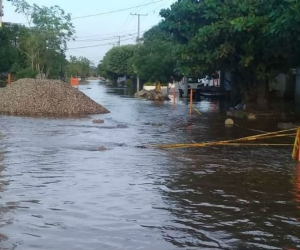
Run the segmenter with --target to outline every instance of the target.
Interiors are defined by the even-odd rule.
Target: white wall
[[[282,96],[285,94],[286,86],[287,82],[287,78],[285,74],[280,74],[272,81],[274,82],[270,83],[270,89],[273,90],[277,90],[279,91],[279,95]]]

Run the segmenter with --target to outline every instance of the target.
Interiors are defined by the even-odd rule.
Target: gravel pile
[[[56,80],[45,80],[29,79],[21,79],[8,85],[0,91],[0,113],[11,115],[36,116],[77,116],[93,114],[99,114],[110,113],[107,109],[94,101],[77,89],[66,83]]]

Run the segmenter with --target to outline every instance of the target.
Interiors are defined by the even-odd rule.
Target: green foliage
[[[144,86],[155,86],[157,85],[153,82],[148,82],[144,83]]]
[[[132,79],[127,79],[125,83],[125,86],[129,88],[131,88],[133,86],[133,82]]]
[[[178,62],[178,52],[179,44],[175,41],[170,33],[164,27],[162,22],[150,29],[144,34],[143,39],[144,43],[139,48],[134,59],[134,63],[136,72],[144,79],[148,81],[164,82],[168,82],[171,77],[177,78],[179,74],[176,69]]]
[[[166,31],[163,27],[162,23],[159,23],[159,24],[153,27],[144,33],[143,37],[144,45],[151,45],[152,42],[157,41],[163,41],[170,42],[172,41],[172,37],[171,34]]]
[[[174,70],[176,62],[174,59],[174,45],[170,42],[161,41],[157,40],[153,40],[152,42],[147,45],[143,45],[139,46],[137,50],[133,60],[134,62],[135,72],[143,79],[154,82],[167,82],[174,73]]]
[[[85,78],[93,75],[93,72],[91,68],[92,67],[92,63],[88,59],[84,57],[80,57],[78,58],[74,56],[71,56],[70,59],[67,64],[67,72],[68,76],[73,77],[78,77]]]
[[[55,77],[62,76],[63,66],[65,62],[65,54],[67,43],[67,41],[73,39],[75,30],[73,25],[71,22],[71,15],[66,13],[58,6],[47,7],[43,6],[41,7],[35,4],[31,5],[24,0],[11,0],[12,4],[16,7],[16,12],[24,15],[27,20],[29,28],[22,27],[17,35],[16,48],[26,57],[27,61],[25,67],[29,66],[34,70],[39,72],[40,75],[44,75],[46,77],[53,76]]]
[[[26,69],[22,69],[17,72],[15,76],[15,78],[19,79],[24,78],[36,78],[39,72],[33,69],[29,68],[24,68]]]
[[[177,48],[176,44],[172,40],[170,34],[165,31],[160,24],[158,24],[145,33],[143,37],[143,44],[133,45],[128,45],[115,47],[108,51],[98,67],[99,75],[114,80],[123,75],[134,77],[139,76],[141,80],[152,81],[162,81],[167,82],[172,75],[174,75],[174,70],[177,60],[175,56],[175,52]]]
[[[171,33],[173,40],[180,44],[178,52],[180,59],[178,67],[181,71],[190,74],[222,69],[231,71],[234,75],[246,95],[249,90],[258,90],[259,85],[266,84],[279,73],[299,65],[299,53],[300,47],[299,30],[300,19],[299,15],[300,3],[296,0],[286,0],[282,1],[276,0],[263,1],[259,0],[204,0],[200,1],[190,0],[176,1],[169,9],[162,10],[160,14],[164,19],[161,25],[167,32]],[[261,92],[257,91],[258,97]]]
[[[297,13],[300,9],[300,4],[295,0],[284,1],[272,0],[268,1],[252,0],[229,0],[225,1],[221,0],[207,0],[203,1],[183,0],[173,4],[170,9],[160,11],[164,19],[162,26],[174,35],[174,39],[185,46],[182,46],[180,55],[182,63],[188,66],[190,70],[195,69],[207,70],[217,68],[234,69],[243,73],[251,71],[257,78],[271,78],[280,71],[284,71],[291,66],[291,57],[296,51],[296,47],[299,52],[299,39],[292,40],[292,37],[297,38],[297,24],[300,20]],[[282,53],[284,45],[285,52],[290,43],[295,50],[291,53],[287,54],[284,57]],[[285,39],[290,38],[288,42],[284,42],[283,38]],[[276,8],[280,5],[283,8]],[[282,38],[279,40],[281,34]]]
[[[136,45],[125,45],[123,46],[115,47],[108,51],[102,61],[101,66],[99,66],[100,71],[103,71],[99,74],[105,76],[114,76],[114,78],[118,75],[125,75],[130,76],[134,75],[133,65],[132,63],[132,59],[136,49]],[[104,71],[104,75],[103,74]]]
[[[0,72],[8,72],[11,70],[12,66],[18,59],[18,54],[19,54],[17,49],[12,41],[14,41],[16,33],[16,25],[14,25],[4,24],[2,28],[0,30],[0,59],[1,57],[0,64]]]

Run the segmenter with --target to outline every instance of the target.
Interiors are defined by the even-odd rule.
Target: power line
[[[134,29],[135,30],[131,29],[133,30],[121,31],[119,32],[107,33],[95,35],[91,35],[76,37],[79,38],[85,38],[89,37],[104,36],[111,35],[120,34],[128,32],[132,32],[136,30]]]
[[[4,1],[0,0],[0,28],[2,28],[2,22],[3,8],[3,2]]]
[[[125,37],[132,36],[138,33],[137,32],[133,33],[124,35],[118,35],[110,37],[106,37],[93,39],[85,39],[79,40],[69,41],[72,42],[91,42],[102,41],[116,39],[116,37]]]
[[[105,38],[93,39],[88,39],[80,40],[68,41],[71,42],[90,42],[105,41],[115,39],[115,37],[109,37]]]
[[[130,33],[123,35],[119,35],[111,37],[112,36],[108,37],[99,38],[91,39],[93,38],[89,39],[83,39],[79,40],[69,41],[69,43],[72,42],[91,42],[104,41],[109,40],[116,39],[116,37],[125,37],[132,36],[137,34],[137,32],[133,32],[135,33]],[[142,30],[141,33],[143,33],[148,30]]]
[[[128,21],[129,21],[128,26],[130,24],[133,19],[133,16],[129,15],[128,15],[125,22],[124,22],[122,26],[119,30],[120,30],[124,29],[122,28],[126,26]],[[149,0],[145,0],[140,4],[143,5]],[[138,8],[139,10],[139,7],[137,7],[136,10],[136,12]]]
[[[160,8],[164,5],[170,1],[171,0],[165,0],[164,3],[163,3],[151,11],[153,11],[155,13],[156,10]],[[148,11],[148,13],[149,13],[149,12]]]
[[[146,4],[139,5],[132,7],[122,9],[106,12],[104,12],[96,14],[81,16],[75,17],[71,19],[76,19],[92,17],[97,16],[110,14],[124,11],[134,9],[140,7],[151,5],[159,2],[166,1],[164,0],[160,0],[156,1]]]
[[[139,11],[140,12],[144,9],[145,5],[143,6],[136,11]],[[153,0],[151,0],[151,3],[153,3]],[[145,2],[146,2],[146,1],[145,0]]]
[[[143,14],[131,13],[131,15],[136,16],[138,16],[138,33],[137,42],[139,45],[140,41],[140,17],[142,16],[146,16],[149,14]],[[140,80],[139,75],[137,75],[137,94],[139,91]]]
[[[116,44],[114,43],[106,43],[104,44],[100,44],[87,46],[77,47],[72,48],[68,48],[68,50],[81,49],[88,48],[97,47],[109,45]],[[131,40],[132,40],[132,38],[128,38],[128,39],[121,40],[120,42]]]
[[[121,44],[121,37],[125,37],[123,36],[118,35],[120,36],[116,36],[114,37],[118,37],[118,46],[122,45]]]
[[[138,33],[137,41],[139,44],[140,40],[140,17],[142,16],[146,16],[149,14],[140,14],[132,13],[129,15],[138,16],[138,30],[137,35]]]

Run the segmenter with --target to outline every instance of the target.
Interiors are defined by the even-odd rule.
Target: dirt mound
[[[146,91],[148,90],[143,89],[137,93],[135,93],[135,97],[142,97],[148,99],[146,100],[159,101],[169,100],[171,99],[167,96],[169,95],[165,95],[160,92],[158,92],[154,90]]]
[[[55,80],[21,79],[0,90],[0,113],[12,115],[37,116],[74,116],[109,113],[107,109],[94,101],[77,89],[68,84],[61,81]]]

